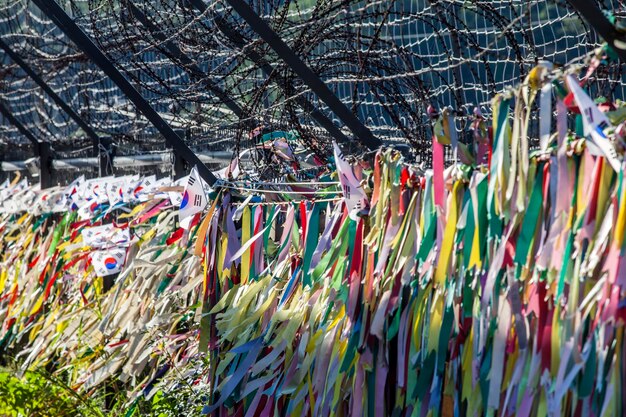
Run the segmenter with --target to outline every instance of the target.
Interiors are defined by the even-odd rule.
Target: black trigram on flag
[[[188,180],[188,185],[191,186],[195,183],[196,180],[195,179],[193,176],[190,176]]]
[[[201,206],[202,199],[200,195],[196,195],[194,198],[194,203],[193,201],[194,206]]]
[[[351,189],[351,188],[349,185],[345,184],[341,187],[343,188],[344,196],[346,199],[350,199]]]

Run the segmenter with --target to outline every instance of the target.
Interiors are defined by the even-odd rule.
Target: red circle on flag
[[[189,200],[189,195],[187,191],[184,192],[184,193],[180,207],[182,210],[188,204]]]
[[[117,261],[116,259],[112,257],[109,257],[104,260],[105,267],[110,270],[115,269],[117,266]]]

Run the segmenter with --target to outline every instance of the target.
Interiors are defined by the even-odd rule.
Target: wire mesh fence
[[[417,160],[429,161],[430,123],[425,110],[431,105],[439,109],[450,105],[456,112],[459,132],[464,130],[475,107],[488,115],[490,99],[507,86],[519,82],[540,60],[564,65],[592,51],[601,42],[593,31],[566,1],[552,0],[413,0],[337,1],[315,0],[249,0],[249,4],[369,129],[386,143],[408,145]],[[194,150],[239,150],[247,145],[249,131],[257,126],[294,130],[320,157],[327,157],[331,136],[317,125],[311,113],[319,111],[341,126],[341,121],[225,1],[200,2],[187,0],[61,0],[61,5],[172,127],[191,132],[188,142]],[[100,135],[112,137],[120,155],[164,149],[163,142],[156,129],[141,115],[119,89],[29,0],[0,1],[0,32],[3,40],[67,102]],[[90,150],[83,131],[4,53],[0,70],[0,99],[38,139],[52,141],[59,156],[88,155]],[[590,85],[609,99],[624,98],[622,65],[603,68]],[[16,128],[0,117],[0,138],[7,159],[30,149]],[[619,17],[625,12],[623,0],[598,1],[599,6]]]

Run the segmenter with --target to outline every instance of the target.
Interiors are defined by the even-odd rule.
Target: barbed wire
[[[553,0],[359,0],[248,0],[250,4],[362,122],[384,141],[409,145],[415,160],[430,161],[430,124],[425,108],[453,106],[461,120],[477,106],[488,116],[490,98],[508,85],[517,84],[540,59],[564,64],[591,51],[601,42],[567,1]],[[299,141],[324,161],[330,154],[330,135],[318,127],[310,111],[319,110],[341,127],[341,123],[295,74],[223,0],[208,2],[206,12],[197,11],[188,0],[63,0],[58,2],[164,118],[176,128],[190,132],[189,145],[196,150],[233,150],[235,154],[257,143],[247,135],[252,128],[262,124],[267,131],[283,129],[295,132]],[[0,28],[3,38],[99,135],[112,136],[122,152],[158,150],[163,147],[159,134],[105,75],[94,66],[30,0],[17,0],[0,5]],[[3,56],[0,77],[0,99],[39,139],[53,141],[56,152],[75,155],[74,144],[85,135],[7,56]],[[621,64],[600,68],[593,80],[592,88],[611,99],[625,98]],[[0,117],[1,142],[24,143],[17,130]],[[240,118],[206,86],[208,82],[220,89],[241,108]],[[625,9],[623,0],[604,0],[597,4],[620,17]],[[278,172],[265,161],[258,160],[259,168],[269,176]],[[142,24],[130,7],[138,8],[151,25]],[[303,99],[313,104],[312,108],[302,107]],[[225,26],[235,34],[237,39],[225,32]]]

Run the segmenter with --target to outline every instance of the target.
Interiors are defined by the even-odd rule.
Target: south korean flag
[[[195,166],[191,172],[184,190],[179,211],[179,220],[182,228],[188,230],[194,215],[204,210],[207,204],[207,198],[204,190],[203,181],[200,177]]]
[[[87,227],[81,230],[81,234],[83,239],[84,244],[94,248],[101,248],[112,245],[123,246],[128,246],[130,242],[130,234],[128,228],[118,228],[111,224],[107,224],[101,226]]]
[[[102,277],[119,273],[123,268],[126,256],[126,248],[121,247],[119,248],[114,248],[92,252],[91,256],[91,262],[97,277]]]
[[[597,156],[604,156],[616,172],[620,172],[621,168],[621,161],[614,146],[604,132],[605,129],[611,126],[610,122],[606,115],[600,111],[593,101],[579,85],[575,78],[571,75],[567,77],[567,84],[575,99],[583,118],[583,122],[584,134],[588,140],[587,147],[590,153]]]
[[[369,203],[367,196],[360,184],[360,182],[356,177],[350,164],[344,159],[343,154],[337,144],[333,142],[334,152],[334,157],[346,205],[351,219],[356,220],[358,219],[358,214],[367,208]]]

